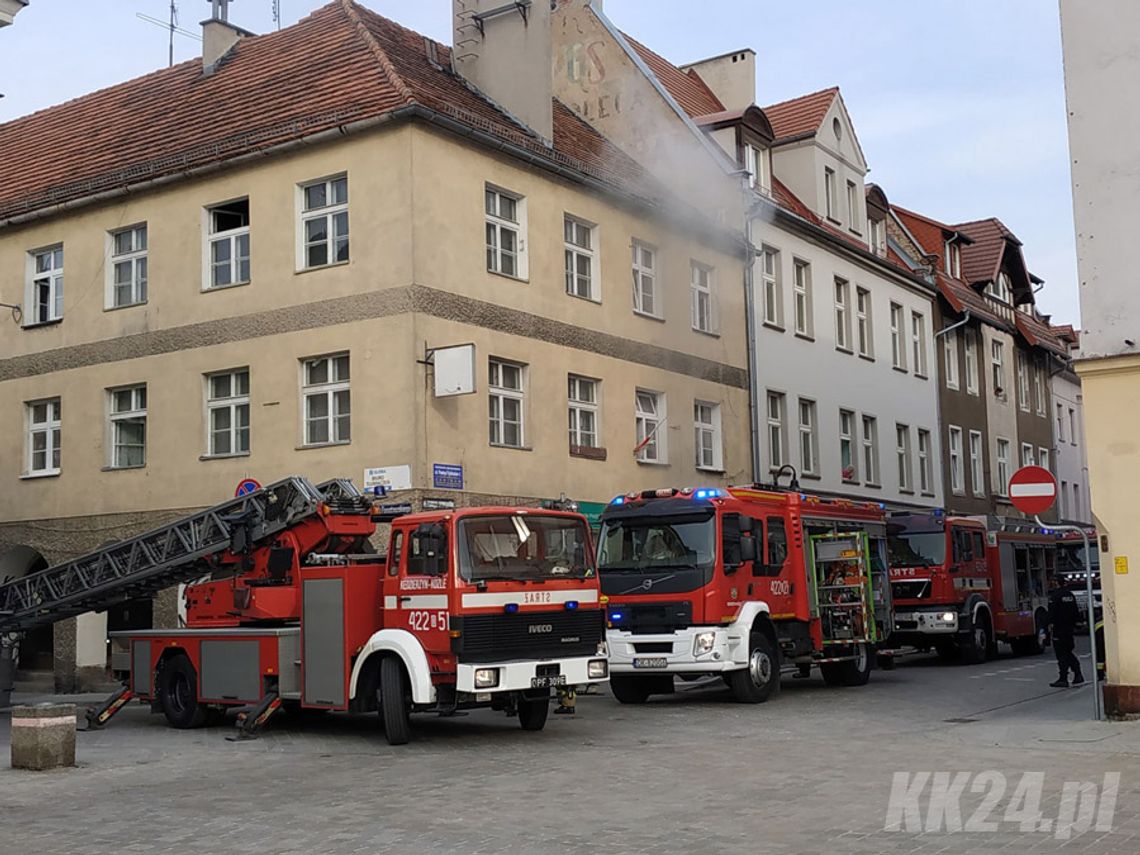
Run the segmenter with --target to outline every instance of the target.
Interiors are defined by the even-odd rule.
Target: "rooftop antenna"
[[[272,0],[272,16],[278,30],[281,28],[281,0]]]
[[[170,21],[163,21],[157,18],[141,13],[136,13],[137,18],[160,27],[169,31],[168,64],[173,66],[173,43],[175,33],[201,42],[201,37],[197,34],[184,29],[178,26],[177,7],[175,0],[170,3]]]

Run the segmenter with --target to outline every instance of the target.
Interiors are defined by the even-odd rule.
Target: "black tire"
[[[775,647],[766,635],[761,632],[753,632],[750,637],[749,666],[743,669],[729,672],[729,685],[735,700],[741,703],[762,703],[767,701],[780,690],[780,668],[779,655]]]
[[[156,684],[159,703],[168,722],[173,727],[179,729],[190,729],[202,726],[207,719],[208,708],[198,702],[196,671],[187,654],[179,653],[163,661],[156,677]]]
[[[644,704],[650,695],[650,682],[642,678],[621,675],[611,674],[610,681],[610,689],[616,700],[623,704]]]
[[[992,632],[989,627],[988,616],[983,612],[979,612],[972,623],[970,635],[962,639],[961,647],[963,662],[968,665],[981,664],[987,661],[993,642]]]
[[[857,644],[856,658],[848,661],[821,664],[820,669],[825,683],[830,686],[856,687],[865,685],[869,680],[872,664],[871,654],[866,644]]]
[[[957,644],[952,641],[942,641],[935,644],[935,649],[938,656],[942,661],[950,662],[958,659],[961,652]]]
[[[539,698],[528,698],[524,696],[519,697],[517,704],[519,722],[523,730],[530,731],[541,731],[546,724],[549,712],[549,695]]]
[[[402,662],[397,658],[390,656],[382,660],[380,666],[378,698],[380,705],[380,715],[387,740],[390,745],[404,745],[410,740],[410,693],[407,679]]]

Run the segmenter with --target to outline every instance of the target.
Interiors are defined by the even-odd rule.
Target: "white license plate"
[[[566,675],[554,675],[537,677],[533,677],[531,681],[531,687],[536,689],[541,688],[548,688],[567,685]]]
[[[636,669],[642,668],[647,669],[659,669],[667,667],[668,663],[667,658],[663,657],[637,657],[633,659],[633,667]]]

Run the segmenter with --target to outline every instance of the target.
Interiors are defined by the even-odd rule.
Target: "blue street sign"
[[[462,465],[434,463],[433,468],[433,486],[438,489],[449,489],[460,490],[464,489],[464,477]]]
[[[247,478],[240,481],[235,491],[235,497],[246,495],[261,489],[262,485],[256,480],[251,478]]]

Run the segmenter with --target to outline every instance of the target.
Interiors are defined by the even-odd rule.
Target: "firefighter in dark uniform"
[[[1084,681],[1078,658],[1074,654],[1074,631],[1080,616],[1076,600],[1072,592],[1063,587],[1059,579],[1054,579],[1054,586],[1050,592],[1048,617],[1053,646],[1059,669],[1059,679],[1049,685],[1055,688],[1066,688],[1070,686],[1067,672],[1072,671],[1073,675],[1072,685],[1081,685]]]

